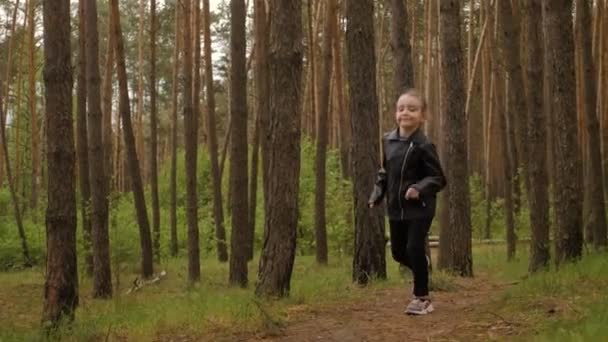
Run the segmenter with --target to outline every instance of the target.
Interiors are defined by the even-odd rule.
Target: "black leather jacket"
[[[387,210],[389,219],[394,221],[410,219],[432,218],[435,214],[436,206],[436,194],[446,186],[446,180],[434,144],[425,136],[420,128],[407,139],[400,137],[398,128],[384,135],[383,139],[384,157],[384,167],[379,170],[374,189],[368,202],[378,206],[386,194],[387,200]],[[405,194],[411,186],[420,192],[419,199],[406,200]]]

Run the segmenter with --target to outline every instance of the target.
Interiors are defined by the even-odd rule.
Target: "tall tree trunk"
[[[528,174],[530,186],[528,197],[530,209],[530,221],[532,229],[529,268],[529,272],[535,272],[548,266],[550,256],[549,233],[549,199],[547,190],[548,186],[547,135],[547,119],[543,110],[543,61],[542,42],[543,36],[541,22],[537,17],[541,9],[541,0],[523,0],[523,17],[525,28],[525,39],[527,47],[525,60],[526,72],[526,95],[528,112],[527,121],[527,131],[530,147],[528,159],[529,170]]]
[[[16,191],[10,165],[10,161],[5,129],[5,117],[2,108],[2,100],[0,97],[0,142],[2,146],[5,170],[13,204],[14,213],[22,248],[22,252],[24,259],[24,266],[28,267],[32,265],[26,238],[24,227],[22,221],[22,216]]]
[[[201,11],[200,0],[192,0],[191,25],[192,32],[191,33],[192,43],[191,47],[193,55],[192,70],[192,111],[191,128],[186,128],[186,133],[191,135],[190,140],[191,144],[196,145],[194,149],[194,157],[196,161],[198,158],[198,150],[200,119],[200,112],[201,106],[200,102],[201,86],[201,81],[200,66],[201,60],[200,29]],[[196,164],[194,168],[195,182],[197,177]],[[198,211],[197,213],[197,221],[198,219]]]
[[[523,180],[520,176],[518,170],[512,165],[520,165],[516,147],[517,141],[517,133],[513,116],[507,115],[506,119],[507,139],[508,145],[505,147],[508,148],[509,158],[512,166],[511,169],[513,180],[512,184],[513,204],[513,209],[516,215],[519,215],[521,206],[522,196],[520,181],[521,179],[525,184],[529,184],[529,178],[526,174],[522,174]],[[507,88],[506,93],[509,97],[506,99],[505,110],[507,113],[511,113],[515,103],[513,87],[515,86],[509,79],[507,83]],[[529,142],[527,136],[527,127],[526,120],[519,125],[519,128],[524,130],[524,134],[526,134],[527,151],[523,158],[528,158],[529,154]],[[524,163],[528,166],[528,162],[521,162]],[[522,55],[526,52],[522,51]],[[524,70],[522,66],[522,73]],[[524,90],[524,97],[525,95],[525,88]],[[527,172],[529,165],[526,170]]]
[[[264,146],[267,142],[266,133],[269,121],[269,86],[268,63],[267,59],[268,51],[267,22],[266,5],[264,0],[255,0],[254,5],[254,29],[255,51],[254,77],[256,97],[256,101],[255,105],[256,111],[256,125],[254,133],[251,172],[249,214],[249,230],[251,245],[249,252],[249,260],[253,258],[254,251],[253,248],[255,233],[255,228],[257,189],[257,172],[259,168],[258,161],[258,149],[261,149],[262,159],[262,178],[264,201],[264,205],[267,201],[266,199],[268,179],[268,171],[267,166],[268,156],[263,153],[268,149]]]
[[[150,164],[149,168],[151,187],[152,212],[153,234],[153,243],[154,255],[157,262],[160,262],[160,209],[159,204],[157,158],[158,158],[158,136],[157,127],[158,123],[157,112],[157,108],[156,60],[156,41],[158,25],[156,13],[156,0],[150,0],[150,7],[150,74],[150,133],[151,137],[150,156]]]
[[[599,49],[601,52],[598,57],[599,63],[601,68],[598,79],[601,80],[599,87],[601,96],[598,96],[600,109],[600,114],[602,118],[602,146],[604,146],[603,165],[604,179],[608,179],[608,152],[608,75],[608,42],[606,42],[606,37],[608,37],[608,2],[605,2],[604,7],[601,11],[602,25],[600,36],[601,36]],[[606,181],[605,188],[606,192],[608,192],[608,181]]]
[[[385,69],[387,68],[386,57],[391,46],[391,28],[384,24],[388,21],[390,6],[383,6],[383,12],[376,21],[378,25],[376,37],[376,61],[377,65],[376,70],[377,76],[376,81],[378,92],[378,97],[379,111],[381,118],[381,125],[379,128],[379,137],[381,137],[385,131],[389,130],[394,127],[394,120],[388,104],[392,99],[395,91],[391,82],[386,82]],[[407,36],[403,39],[410,39]],[[405,30],[407,33],[407,26]],[[399,77],[403,77],[401,74]]]
[[[197,145],[199,144],[201,132],[203,135],[206,133],[201,131],[202,126],[201,123],[205,121],[201,118],[201,62],[202,58],[200,41],[201,37],[201,0],[192,0],[192,15],[191,19],[192,31],[193,66],[192,73],[193,77],[192,90],[193,111],[197,126]]]
[[[254,253],[256,216],[257,200],[257,189],[259,165],[260,125],[258,114],[257,112],[254,121],[254,129],[252,141],[252,153],[250,170],[249,189],[248,216],[248,225],[246,239],[247,237],[247,260],[249,261],[253,260]]]
[[[442,228],[442,235],[445,229],[451,229],[451,240],[444,240],[443,236],[439,237],[441,241],[447,241],[451,246],[447,265],[440,262],[439,268],[448,270],[463,276],[473,276],[472,259],[470,206],[470,199],[468,183],[468,164],[461,161],[467,161],[466,139],[466,124],[464,120],[465,98],[465,81],[463,76],[464,64],[464,56],[460,39],[460,6],[458,0],[444,0],[439,3],[441,28],[440,35],[440,53],[442,76],[442,103],[443,115],[447,129],[447,155],[446,166],[448,183],[447,188],[447,194],[449,225]]]
[[[221,178],[218,157],[218,147],[215,109],[215,95],[213,73],[210,26],[210,17],[209,0],[203,0],[203,28],[204,44],[205,72],[207,109],[208,141],[209,154],[211,161],[211,173],[213,181],[214,218],[215,226],[215,234],[217,246],[217,254],[219,262],[226,262],[228,259],[224,221],[222,200],[221,187]]]
[[[114,157],[115,159],[113,164],[115,168],[114,175],[115,173],[115,182],[117,191],[122,192],[124,188],[123,183],[124,174],[122,170],[124,166],[123,164],[124,158],[122,158],[122,151],[121,147],[122,131],[120,116],[120,112],[119,109],[116,113],[116,117],[115,119],[117,123],[115,146],[115,153]],[[110,12],[110,18],[112,15]],[[113,31],[113,28],[110,29]],[[114,23],[111,24],[114,25]]]
[[[482,147],[484,152],[484,162],[487,158],[488,150],[490,147],[488,143],[489,140],[487,127],[488,125],[490,109],[490,100],[491,62],[489,44],[486,44],[482,51],[481,88],[481,95],[482,99],[481,104],[481,113],[483,126],[484,128],[482,138],[483,143]],[[483,21],[488,23],[488,27],[487,40],[490,41],[493,36],[492,32],[494,31],[493,17],[490,3],[486,1],[487,2],[480,2],[480,16],[483,16]],[[486,181],[486,175],[484,172],[483,180]]]
[[[223,177],[223,175],[226,158],[227,154],[228,146],[230,142],[230,138],[232,127],[232,121],[228,117],[228,122],[224,137],[220,160],[220,181]],[[230,199],[228,198],[227,203],[228,201],[228,206],[230,206]],[[228,197],[230,196],[229,192]]]
[[[476,75],[478,74],[477,69],[480,54],[484,47],[486,39],[486,35],[488,24],[488,18],[486,17],[483,25],[481,31],[474,59],[471,66],[471,72],[468,76],[468,84],[466,100],[465,111],[466,118],[468,119],[470,111],[470,106],[472,98],[472,93],[475,85]]]
[[[302,60],[303,52],[302,41],[302,25],[301,0],[277,0],[272,3],[270,14],[269,52],[268,59],[270,80],[269,85],[270,112],[268,130],[266,134],[268,141],[265,145],[268,150],[263,152],[268,158],[268,186],[263,247],[259,268],[258,281],[255,292],[259,296],[265,295],[282,297],[289,294],[291,277],[295,255],[296,233],[298,218],[298,203],[300,164],[301,113],[302,105],[301,100]]]
[[[336,85],[336,100],[338,104],[339,128],[340,144],[340,156],[342,175],[344,178],[349,179],[351,174],[351,167],[350,134],[350,113],[346,109],[344,90],[343,65],[342,50],[341,44],[343,35],[340,23],[340,15],[338,14],[335,18],[334,30],[333,53],[334,57]]]
[[[44,72],[48,152],[47,156],[48,182],[48,205],[46,213],[46,234],[47,238],[46,273],[42,321],[54,328],[64,319],[73,320],[75,310],[78,304],[78,283],[76,253],[76,230],[77,222],[75,188],[75,155],[72,119],[72,74],[70,38],[70,0],[43,0]]]
[[[483,236],[484,239],[491,239],[492,237],[491,230],[492,218],[492,202],[493,198],[491,193],[492,187],[492,152],[494,148],[493,130],[496,96],[496,81],[495,72],[493,71],[489,78],[490,78],[490,86],[488,96],[488,111],[485,115],[486,120],[484,129],[485,143],[484,141],[485,150],[484,161],[485,159],[484,180],[485,216],[485,222]],[[492,67],[496,68],[496,63],[492,63]]]
[[[486,35],[488,28],[488,20],[485,18],[478,41],[473,61],[472,60],[470,73],[468,75],[468,84],[465,108],[465,116],[467,123],[467,139],[469,155],[469,171],[471,175],[476,174],[481,174],[481,169],[480,165],[483,160],[482,153],[477,152],[483,149],[484,143],[480,136],[483,138],[484,133],[478,128],[479,123],[483,121],[482,117],[484,113],[480,110],[471,111],[471,103],[474,96],[474,91],[478,91],[479,87],[476,82],[480,75],[479,66],[480,57],[487,40]],[[475,98],[479,98],[478,93],[475,93]],[[469,20],[474,20],[474,14]]]
[[[491,239],[491,231],[492,213],[491,209],[493,196],[492,195],[492,161],[491,159],[492,153],[495,148],[494,144],[493,125],[494,124],[496,75],[495,70],[497,61],[492,58],[493,51],[496,45],[496,18],[490,4],[486,2],[484,8],[485,20],[489,26],[488,42],[484,50],[484,82],[488,84],[488,88],[483,95],[483,104],[484,108],[482,114],[483,118],[484,140],[484,178],[485,218],[484,239]]]
[[[185,0],[182,2],[183,10],[183,47],[184,64],[182,71],[183,93],[183,110],[185,137],[185,153],[187,198],[186,199],[186,213],[188,232],[188,269],[189,281],[194,282],[200,280],[200,252],[199,250],[198,207],[196,169],[197,159],[197,146],[196,133],[197,127],[193,109],[192,92],[192,70],[193,60],[192,53],[191,0]]]
[[[321,3],[317,1],[317,10],[314,10],[314,0],[307,0],[307,25],[307,50],[308,54],[307,59],[308,74],[309,78],[308,81],[309,87],[307,88],[310,92],[310,106],[304,114],[308,119],[306,121],[305,132],[309,134],[312,139],[315,139],[315,132],[317,120],[317,74],[315,50],[316,50],[316,35],[317,19],[319,16],[319,7]]]
[[[114,43],[114,37],[112,33],[113,22],[114,18],[109,14],[108,34],[107,39],[106,58],[102,84],[102,137],[104,149],[104,163],[106,172],[106,176],[108,180],[108,193],[117,188],[112,183],[117,175],[113,171],[113,161],[112,107],[113,83],[113,76],[115,60]],[[115,126],[120,126],[118,121]]]
[[[16,192],[20,190],[20,184],[26,182],[22,182],[21,175],[22,165],[21,158],[22,160],[21,147],[22,146],[21,139],[22,94],[23,83],[22,77],[25,59],[21,58],[19,64],[18,62],[17,81],[16,108],[14,112],[12,130],[14,134],[15,174],[14,183],[14,188]],[[26,9],[28,11],[31,1],[26,2],[26,3]],[[20,46],[20,51],[23,55],[23,42]],[[0,158],[3,158],[4,153],[0,152]],[[26,24],[24,18],[24,27]],[[0,167],[2,167],[2,163],[0,163]]]
[[[35,25],[35,3],[33,3],[29,6],[28,17],[28,26],[31,28],[28,30],[28,34],[29,56],[28,54],[29,71],[28,75],[29,93],[31,135],[31,145],[32,171],[31,186],[30,207],[34,209],[37,207],[40,183],[40,134],[38,126],[38,116],[36,110],[36,92],[35,79],[36,75],[35,58],[35,39],[34,35]]]
[[[327,5],[327,11],[324,24],[323,43],[322,49],[323,53],[319,99],[318,117],[315,166],[315,227],[316,249],[316,259],[319,264],[327,264],[328,258],[327,241],[326,214],[325,210],[326,204],[326,165],[327,151],[328,129],[328,119],[330,88],[330,83],[332,76],[332,44],[335,21],[334,18],[336,11],[336,0],[330,0]]]
[[[3,115],[8,111],[9,96],[10,82],[11,78],[10,75],[12,63],[13,42],[14,42],[17,14],[19,7],[19,0],[17,0],[13,11],[10,32],[10,38],[8,38],[8,50],[7,55],[6,66],[5,79],[7,83],[4,89],[0,87],[0,96],[3,95],[6,100],[6,104],[4,107],[0,107],[0,115]],[[3,174],[4,170],[3,163],[5,158],[0,158],[0,183],[2,185],[4,176]],[[0,157],[2,156],[4,149],[3,147],[0,151]],[[4,121],[4,117],[0,116],[0,121]]]
[[[467,36],[467,76],[466,74],[467,81],[467,89],[471,87],[472,82],[474,78],[473,63],[473,26],[475,23],[475,14],[474,12],[475,0],[469,0],[468,7],[468,13]]]
[[[439,114],[437,103],[437,91],[439,87],[436,79],[439,72],[437,26],[437,2],[430,0],[427,5],[426,52],[425,51],[427,63],[425,82],[425,93],[428,99],[430,112]],[[437,132],[440,125],[440,115],[433,116],[429,116],[426,125],[428,135],[433,141],[438,137]]]
[[[377,104],[375,74],[376,63],[374,54],[375,48],[373,25],[374,5],[372,0],[347,0],[346,16],[348,23],[346,34],[347,62],[347,70],[350,93],[350,107],[352,115],[351,128],[352,136],[357,138],[352,141],[353,195],[355,215],[355,251],[353,265],[353,280],[360,284],[366,284],[373,278],[386,278],[386,271],[384,230],[384,218],[379,208],[372,210],[368,210],[366,198],[371,191],[369,179],[373,179],[379,165],[378,108]]]
[[[497,70],[498,76],[495,85],[495,90],[497,97],[495,104],[495,111],[497,116],[502,148],[503,169],[502,177],[504,177],[505,186],[504,199],[504,206],[506,230],[507,250],[507,260],[511,261],[515,258],[517,238],[515,228],[513,194],[512,190],[513,186],[513,162],[509,150],[509,139],[507,127],[507,116],[509,113],[505,105],[508,101],[510,88],[505,85],[506,79],[506,73],[502,70]]]
[[[125,60],[124,44],[122,35],[118,5],[118,0],[110,0],[111,12],[115,19],[114,24],[115,48],[117,67],[119,86],[119,112],[120,112],[124,131],[123,133],[128,165],[138,222],[140,237],[140,245],[142,256],[141,264],[143,277],[148,278],[152,276],[153,272],[153,259],[152,244],[148,217],[147,214],[140,170],[136,151],[135,140],[132,127]]]
[[[178,91],[179,53],[181,50],[182,39],[181,38],[181,16],[180,7],[176,2],[175,11],[175,44],[173,54],[172,79],[171,122],[171,161],[170,184],[170,222],[171,238],[170,247],[171,255],[175,257],[178,253],[177,228],[177,146],[178,106]],[[209,0],[203,0],[204,3]]]
[[[78,165],[81,199],[81,210],[85,260],[85,273],[90,276],[94,274],[93,255],[91,249],[92,245],[91,232],[91,223],[89,214],[89,210],[91,195],[89,175],[87,122],[87,109],[86,58],[86,37],[85,0],[79,0],[79,40],[78,61],[77,94],[76,98],[77,104],[77,133],[76,137],[77,141]]]
[[[521,163],[523,180],[527,190],[529,191],[529,184],[527,174],[528,165],[526,158],[529,153],[528,148],[529,144],[526,133],[525,124],[527,121],[527,109],[523,76],[523,70],[521,66],[520,45],[520,32],[518,19],[514,18],[512,2],[509,0],[498,0],[498,5],[497,12],[501,17],[496,16],[497,20],[500,20],[498,35],[500,39],[500,43],[502,63],[509,77],[510,89],[513,93],[512,99],[514,100],[510,111],[515,114],[510,117],[516,132],[517,138],[513,146],[516,152],[514,156]],[[512,170],[516,173],[521,166],[515,163]],[[514,180],[519,183],[519,177]]]
[[[598,80],[598,101],[599,111],[598,115],[601,119],[601,130],[602,162],[604,179],[608,179],[608,80],[606,80],[608,73],[608,44],[605,39],[608,35],[608,2],[604,1],[604,5],[597,8],[598,16],[600,18],[598,39],[600,44],[596,44],[597,48]],[[605,193],[608,193],[608,180],[605,184]]]
[[[389,11],[390,6],[381,6],[382,11],[377,13],[379,14],[374,17],[374,31],[376,63],[376,77],[378,104],[378,111],[380,118],[380,122],[378,136],[380,139],[384,132],[395,126],[394,123],[393,115],[387,115],[387,92],[384,77],[383,67],[385,64],[385,58],[391,43],[390,37],[385,43],[385,24]],[[393,98],[393,88],[389,97]]]
[[[138,41],[138,55],[137,98],[135,120],[136,125],[135,129],[136,149],[138,156],[141,156],[141,160],[138,160],[140,164],[140,168],[142,171],[142,177],[145,184],[146,166],[144,144],[143,115],[144,117],[144,89],[145,85],[144,76],[145,71],[144,56],[144,47],[145,41],[144,37],[145,25],[145,4],[146,0],[139,0],[139,26],[137,43]]]
[[[580,258],[582,251],[582,198],[581,193],[582,187],[581,160],[578,146],[576,125],[572,125],[571,111],[575,106],[575,100],[571,92],[575,89],[574,46],[572,25],[566,23],[572,23],[572,0],[543,0],[543,17],[545,56],[547,68],[549,98],[553,101],[550,109],[555,119],[554,134],[555,138],[554,143],[555,155],[560,157],[555,159],[555,211],[557,220],[555,237],[556,245],[556,262],[570,261]]]
[[[230,180],[232,225],[229,281],[233,285],[246,286],[248,281],[247,269],[248,251],[249,247],[247,238],[248,226],[248,199],[247,192],[248,186],[247,119],[247,101],[246,42],[245,36],[246,10],[244,0],[231,0],[230,4],[231,14],[231,24],[230,43],[231,57],[230,78],[231,98],[230,115],[233,131],[231,135],[230,154]]]
[[[94,275],[93,284],[93,298],[108,298],[112,296],[112,290],[108,225],[107,179],[105,175],[104,158],[104,153],[102,141],[102,123],[100,85],[100,78],[98,58],[97,2],[93,0],[88,0],[85,4],[85,23],[86,39],[85,43],[86,57],[87,102],[88,112],[87,122],[89,169],[91,197],[91,219]]]
[[[589,0],[576,0],[576,37],[580,44],[581,63],[584,69],[583,77],[584,81],[584,115],[587,125],[587,144],[589,149],[588,170],[586,177],[590,183],[585,192],[589,199],[590,215],[586,224],[593,233],[594,246],[599,249],[606,247],[607,243],[607,237],[606,216],[604,194],[604,180],[602,176],[601,153],[600,148],[601,144],[598,117],[596,113],[596,75],[592,55],[591,11],[594,2]],[[598,6],[602,5],[598,1]]]
[[[391,0],[392,17],[391,24],[391,46],[393,53],[394,65],[395,65],[393,81],[393,88],[394,94],[391,101],[396,102],[399,96],[405,89],[414,87],[414,72],[411,55],[410,38],[408,30],[408,19],[404,1],[402,0]]]
[[[412,62],[413,86],[415,87],[419,87],[421,74],[420,69],[419,51],[418,44],[419,42],[417,38],[418,34],[417,30],[418,26],[418,20],[407,20],[409,27],[408,43],[412,47],[409,51],[410,57],[409,57]],[[409,18],[417,18],[420,4],[416,2],[410,2],[406,4],[406,12]]]

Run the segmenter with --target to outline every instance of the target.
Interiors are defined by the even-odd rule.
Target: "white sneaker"
[[[423,299],[416,297],[410,302],[406,308],[405,313],[409,315],[425,315],[430,313],[434,311],[434,307],[429,299]]]

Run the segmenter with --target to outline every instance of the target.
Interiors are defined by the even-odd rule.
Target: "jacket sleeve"
[[[386,169],[382,168],[378,170],[376,181],[374,185],[373,190],[368,201],[368,203],[376,205],[380,203],[383,199],[386,192],[386,186],[387,180]]]
[[[367,203],[377,205],[382,201],[384,197],[386,192],[387,182],[387,173],[385,168],[386,166],[386,156],[383,151],[382,156],[383,158],[381,168],[378,170],[376,179],[371,195]]]
[[[446,179],[444,175],[436,149],[434,144],[430,143],[428,144],[420,145],[424,153],[423,154],[422,159],[426,176],[421,180],[413,185],[411,186],[419,191],[424,196],[433,195],[442,190],[446,184]]]

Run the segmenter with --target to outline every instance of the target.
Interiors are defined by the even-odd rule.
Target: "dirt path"
[[[436,311],[426,316],[408,316],[403,313],[408,298],[406,289],[394,289],[378,290],[368,299],[338,307],[330,307],[321,311],[305,312],[290,320],[286,327],[272,332],[261,333],[256,336],[233,336],[231,340],[256,342],[263,341],[292,341],[297,342],[318,341],[352,342],[357,341],[485,341],[499,339],[511,339],[520,329],[516,324],[492,312],[492,302],[510,285],[496,283],[481,275],[474,279],[456,279],[457,289],[449,292],[433,292],[433,301]]]

